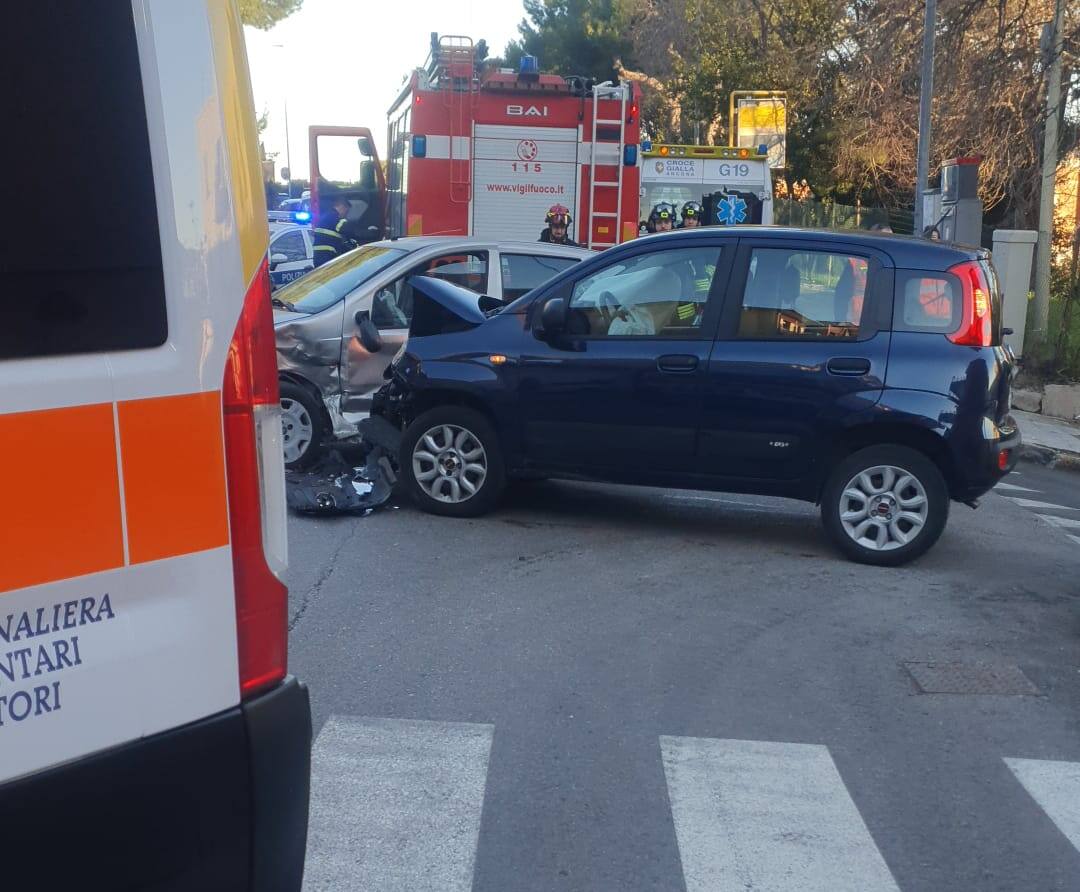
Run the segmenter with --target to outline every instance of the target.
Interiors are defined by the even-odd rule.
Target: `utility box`
[[[924,235],[926,229],[935,226],[941,218],[941,189],[928,189],[923,191],[923,222],[924,232],[916,232],[915,235]]]
[[[1003,305],[1003,327],[1012,329],[1013,333],[1004,337],[1004,343],[1010,346],[1018,357],[1022,356],[1031,279],[1031,272],[1034,247],[1037,241],[1037,232],[1028,230],[995,230],[993,236],[993,263],[998,273]]]
[[[981,245],[982,233],[982,203],[978,196],[978,177],[981,157],[975,156],[953,159],[943,162],[941,169],[941,213],[944,217],[940,229],[940,237],[944,241],[976,246]]]

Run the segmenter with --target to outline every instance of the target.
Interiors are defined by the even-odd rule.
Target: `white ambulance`
[[[69,0],[57,3],[19,3],[5,10],[4,99],[8,207],[20,209],[0,243],[4,315],[0,328],[0,453],[4,469],[0,617],[0,883],[6,889],[299,890],[306,837],[311,726],[307,690],[287,674],[286,534],[278,387],[266,257],[268,233],[241,23],[232,0]]]
[[[702,204],[704,225],[719,226],[754,224],[770,225],[774,222],[772,177],[765,145],[755,149],[743,147],[676,145],[646,143],[641,154],[640,214],[644,221],[657,203],[665,202],[674,205],[679,212],[687,201],[694,201]]]

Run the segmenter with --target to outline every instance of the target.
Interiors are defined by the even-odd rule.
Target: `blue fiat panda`
[[[374,411],[401,432],[400,459],[403,482],[422,509],[447,516],[477,516],[497,504],[508,478],[531,475],[782,496],[819,503],[825,528],[835,545],[852,560],[881,565],[899,565],[926,552],[942,534],[953,500],[972,505],[1014,465],[1021,437],[1009,412],[1013,356],[1002,344],[1000,297],[995,271],[985,250],[885,234],[740,227],[684,230],[641,238],[599,254],[502,308],[445,282],[416,278],[418,301],[407,342],[387,369],[388,384],[377,394]]]

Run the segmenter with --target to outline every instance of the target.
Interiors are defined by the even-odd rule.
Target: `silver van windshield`
[[[410,252],[405,249],[375,246],[357,248],[310,272],[306,275],[275,293],[275,297],[288,304],[296,311],[308,314],[318,313],[337,303],[360,284]]]

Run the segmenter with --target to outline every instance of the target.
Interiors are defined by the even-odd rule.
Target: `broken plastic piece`
[[[377,446],[369,451],[362,466],[352,466],[337,450],[332,450],[315,466],[305,471],[286,471],[287,502],[294,511],[307,514],[365,514],[386,504],[391,497],[395,478],[393,467],[385,450]]]

